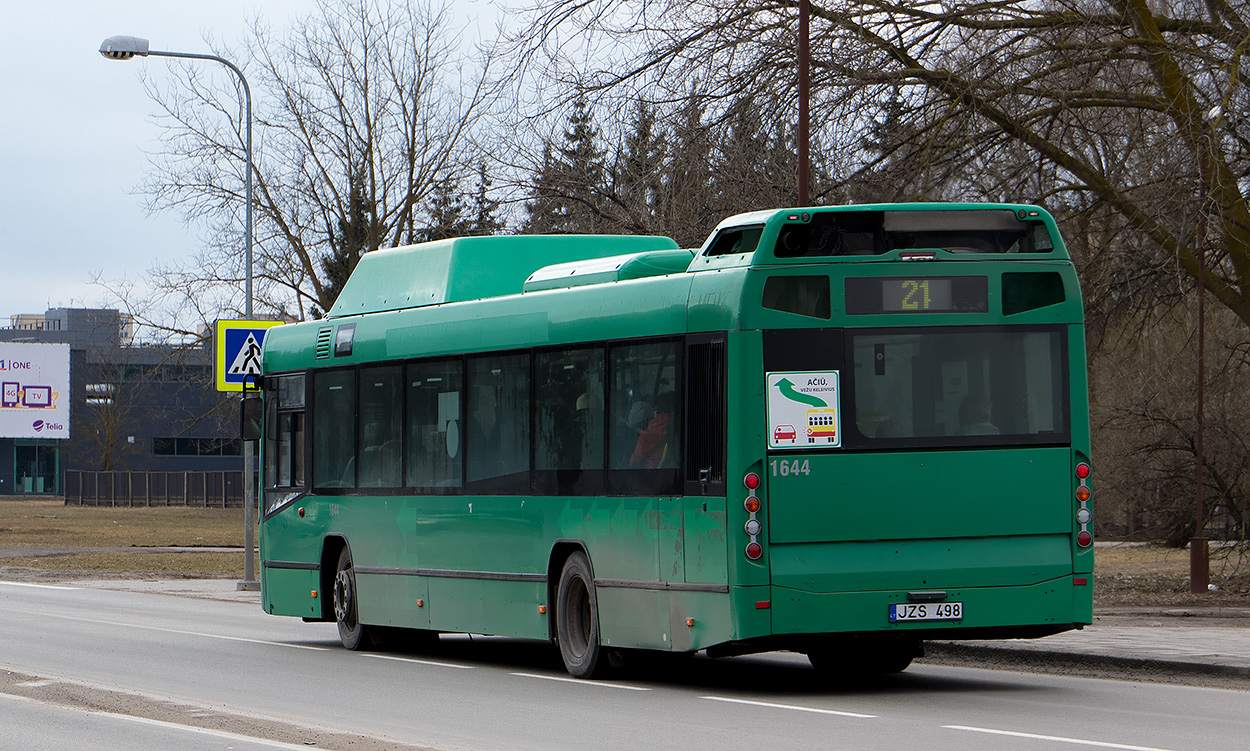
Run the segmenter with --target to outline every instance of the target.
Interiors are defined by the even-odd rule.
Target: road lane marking
[[[377,659],[383,659],[432,666],[459,669],[475,669],[474,666],[456,664],[415,658],[409,658],[389,655],[371,654],[368,653],[362,656]]]
[[[308,744],[293,744],[223,731],[109,712],[83,709],[56,703],[41,701],[32,698],[0,693],[0,699],[5,699],[20,703],[36,704],[91,717],[103,718],[123,721],[166,729],[187,732],[232,741],[289,750],[308,751]]]
[[[0,581],[0,585],[43,589],[66,590],[77,590],[81,588],[66,586],[41,584],[14,582]]]
[[[651,691],[651,688],[645,687],[632,686],[624,684],[595,681],[565,677],[529,673],[513,672],[511,675],[528,678],[532,678],[552,681],[572,683],[584,686],[610,688],[635,691]]]
[[[948,729],[959,730],[989,734],[1023,738],[1115,749],[1121,749],[1125,751],[1170,751],[1169,749],[1116,743],[1047,735],[965,726],[949,725],[941,727]]]
[[[16,609],[9,612],[22,612],[27,614],[102,625],[106,625],[129,629],[140,629],[180,635],[194,636],[246,643],[275,646],[316,651],[329,651],[329,648],[239,637],[168,628],[139,624],[118,622],[21,609]]]
[[[854,718],[870,719],[879,717],[874,715],[818,708],[796,705],[791,705],[714,696],[703,696],[702,699],[723,702],[748,705],[768,708],[781,709]]]

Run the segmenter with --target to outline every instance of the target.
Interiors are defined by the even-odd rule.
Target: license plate
[[[944,621],[950,621],[961,620],[963,616],[963,606],[961,602],[942,602],[938,603],[898,603],[889,605],[889,622]]]

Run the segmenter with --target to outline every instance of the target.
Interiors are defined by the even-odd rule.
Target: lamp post
[[[810,0],[799,0],[798,77],[799,118],[798,131],[798,203],[801,208],[809,205],[810,159],[809,147],[810,95]]]
[[[1204,486],[1204,435],[1205,327],[1206,245],[1208,229],[1207,204],[1214,143],[1213,131],[1219,124],[1223,114],[1221,107],[1216,106],[1205,115],[1204,124],[1207,129],[1198,152],[1199,162],[1199,203],[1197,249],[1198,349],[1197,362],[1195,456],[1195,530],[1190,542],[1190,592],[1197,593],[1208,591],[1210,579],[1209,544],[1205,531]]]
[[[216,61],[224,65],[235,74],[242,85],[245,97],[246,123],[245,224],[245,319],[253,319],[253,235],[252,212],[252,105],[250,88],[242,71],[231,62],[219,56],[210,54],[149,50],[149,40],[125,35],[109,37],[102,44],[98,52],[107,59],[122,60],[152,56]],[[245,540],[244,581],[238,583],[238,589],[249,590],[259,589],[253,559],[255,544],[255,492],[253,476],[254,450],[252,441],[243,441],[243,477]]]

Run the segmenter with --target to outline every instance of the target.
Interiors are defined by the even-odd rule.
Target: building
[[[240,444],[237,437],[237,399],[214,390],[212,340],[192,346],[135,343],[132,319],[115,310],[55,308],[42,313],[10,316],[10,328],[0,328],[0,342],[69,344],[69,439],[0,437],[0,494],[59,494],[63,491],[66,470],[133,470],[216,471],[240,469]]]

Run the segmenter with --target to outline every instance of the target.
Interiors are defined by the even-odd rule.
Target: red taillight
[[[1079,463],[1075,469],[1076,476],[1082,480],[1087,479],[1091,473],[1091,469],[1089,465],[1085,463]]]
[[[1082,531],[1078,533],[1077,538],[1078,545],[1082,547],[1089,547],[1092,542],[1092,535],[1087,531]]]
[[[753,472],[747,474],[743,480],[745,487],[751,490],[757,489],[760,485],[760,476]]]
[[[762,554],[762,548],[757,542],[751,542],[746,547],[745,552],[747,557],[752,560],[758,560]]]

